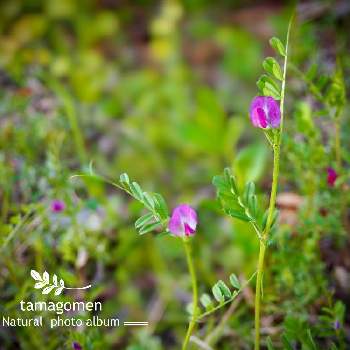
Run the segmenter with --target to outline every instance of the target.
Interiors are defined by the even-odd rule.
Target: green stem
[[[274,145],[274,155],[273,176],[272,187],[270,197],[270,201],[266,226],[260,243],[258,263],[257,272],[256,291],[255,296],[255,350],[260,350],[260,314],[261,294],[261,289],[263,281],[264,266],[264,262],[266,247],[266,242],[268,238],[272,224],[274,216],[275,206],[277,193],[279,170],[279,163],[280,145]]]
[[[307,77],[299,68],[292,63],[289,63],[288,65],[299,78],[302,79],[309,88],[311,92],[316,99],[323,104],[329,116],[331,117],[334,115],[334,111],[332,111],[332,108],[327,101],[326,101],[324,96],[318,87],[314,84],[312,80]]]
[[[284,120],[284,105],[286,82],[286,77],[288,61],[288,51],[291,26],[294,17],[294,13],[290,19],[287,32],[286,43],[286,51],[283,70],[283,77],[281,89],[281,98],[280,103],[281,121],[279,131],[274,134],[273,147],[273,176],[270,197],[267,221],[260,241],[259,254],[257,270],[257,275],[255,299],[255,343],[254,350],[260,350],[260,329],[261,307],[261,299],[263,279],[264,269],[264,263],[266,248],[266,243],[268,239],[273,221],[275,209],[277,192],[279,172],[280,150],[281,145]]]
[[[294,17],[294,13],[293,13],[289,21],[287,32],[286,41],[286,46],[285,44],[286,49],[284,62],[283,73],[283,78],[281,88],[281,94],[280,107],[281,117],[280,132],[279,145],[280,143],[283,130],[284,114],[284,104],[285,94],[286,78],[288,61],[289,41],[291,27]]]
[[[79,125],[76,107],[72,98],[58,81],[52,80],[54,81],[50,81],[53,89],[57,94],[61,100],[62,104],[64,110],[70,126],[73,140],[75,144],[76,149],[81,165],[86,165],[87,161],[87,154],[84,141],[84,138]]]
[[[236,298],[234,302],[232,302],[230,306],[224,315],[219,323],[214,329],[211,333],[209,333],[205,339],[205,343],[213,347],[218,340],[221,334],[223,333],[224,329],[230,318],[240,301],[240,299]]]
[[[340,131],[340,123],[339,118],[336,118],[335,121],[335,146],[334,144],[335,150],[335,154],[336,162],[338,169],[337,168],[338,172],[341,167],[341,150]]]
[[[267,240],[272,224],[274,217],[276,198],[277,194],[278,180],[279,172],[280,150],[280,144],[275,144],[273,150],[273,157],[274,155],[273,164],[273,176],[270,197],[268,215],[265,228],[263,232],[262,239],[263,243]]]
[[[76,107],[73,102],[67,94],[62,94],[62,99],[66,114],[71,128],[72,134],[75,144],[77,153],[80,161],[82,165],[85,165],[87,161],[87,156],[83,136],[80,129],[77,116]]]
[[[197,280],[193,262],[190,242],[186,237],[183,241],[186,255],[187,263],[191,278],[192,287],[193,309],[193,313],[190,321],[188,327],[186,335],[182,346],[182,350],[186,350],[192,333],[196,324],[197,315],[198,311],[198,299]]]
[[[261,293],[261,289],[263,272],[264,264],[264,259],[266,247],[264,242],[261,239],[260,244],[258,264],[257,270],[258,269],[256,284],[255,301],[255,350],[259,350],[260,348],[260,315]]]

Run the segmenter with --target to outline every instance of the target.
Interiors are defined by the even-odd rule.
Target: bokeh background
[[[208,292],[218,279],[227,280],[231,272],[246,280],[255,270],[259,242],[249,225],[226,217],[215,200],[212,178],[227,166],[232,168],[241,186],[247,181],[256,181],[260,203],[267,203],[271,179],[271,153],[263,134],[251,126],[248,116],[249,102],[258,92],[255,82],[262,73],[263,58],[274,54],[268,43],[270,37],[277,36],[284,40],[292,8],[290,3],[279,1],[161,1],[75,0],[25,1],[13,0],[0,3],[0,196],[1,200],[0,315],[23,316],[18,307],[19,300],[51,300],[33,289],[30,269],[55,273],[72,286],[92,284],[91,290],[67,293],[55,300],[97,300],[103,302],[102,318],[118,317],[122,320],[149,320],[151,327],[135,329],[121,328],[0,328],[0,349],[70,349],[75,340],[85,349],[119,349],[138,350],[179,349],[187,326],[186,304],[191,300],[190,283],[182,246],[175,238],[154,233],[139,236],[133,224],[143,208],[117,189],[93,179],[70,177],[88,171],[91,165],[95,172],[114,180],[125,171],[147,190],[162,193],[171,208],[182,202],[190,203],[199,212],[199,229],[193,243],[200,292]],[[345,102],[341,118],[342,163],[337,169],[343,181],[336,189],[327,186],[327,166],[336,167],[333,149],[333,123],[298,72],[290,68],[288,75],[286,105],[286,132],[282,151],[281,182],[279,190],[280,225],[271,245],[265,278],[264,311],[262,322],[263,340],[270,336],[277,349],[284,349],[282,332],[296,345],[311,350],[307,330],[311,332],[320,349],[349,349],[349,329],[350,271],[347,166],[349,159],[349,112]],[[297,19],[292,26],[291,63],[312,80],[323,76],[330,83],[340,60],[342,65],[345,86],[349,86],[349,3],[345,1],[308,1],[297,4]],[[253,329],[253,286],[247,286],[214,349],[251,349]],[[219,321],[225,308],[199,327],[197,334],[199,338]],[[62,213],[52,213],[50,203],[56,199],[64,200],[66,207]]]

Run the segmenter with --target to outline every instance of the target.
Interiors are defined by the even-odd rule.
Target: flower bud
[[[250,107],[250,118],[252,123],[255,127],[264,128],[262,129],[271,128],[277,128],[280,126],[281,118],[280,108],[279,104],[273,97],[267,96],[256,96],[253,100]]]
[[[72,345],[72,349],[75,350],[81,350],[83,349],[81,345],[77,342],[73,342]]]
[[[334,328],[335,330],[339,330],[341,326],[339,320],[335,320],[334,323]]]
[[[169,231],[175,236],[184,237],[190,236],[195,234],[197,223],[197,214],[195,210],[186,204],[181,204],[174,209],[171,216],[168,226]]]
[[[62,200],[58,200],[56,199],[51,202],[50,208],[53,213],[58,213],[62,212],[65,208],[65,204]]]
[[[328,167],[327,170],[328,175],[327,178],[327,182],[330,187],[333,187],[338,176],[338,175],[334,169],[330,167]]]

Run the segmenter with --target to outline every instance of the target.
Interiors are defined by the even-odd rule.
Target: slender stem
[[[280,105],[281,119],[280,130],[280,134],[279,145],[280,143],[283,130],[284,114],[284,101],[285,97],[286,79],[288,61],[289,41],[291,27],[294,17],[294,11],[289,21],[287,32],[285,49],[286,48],[284,63],[283,72],[283,78],[281,88],[281,96]]]
[[[335,150],[335,154],[336,162],[338,169],[338,171],[341,167],[341,150],[340,131],[340,123],[339,118],[336,118],[335,121],[335,146],[334,144]]]
[[[255,296],[255,350],[260,350],[260,319],[261,289],[263,281],[264,265],[264,260],[266,248],[266,243],[271,227],[273,220],[275,208],[276,199],[278,183],[279,169],[279,164],[280,144],[274,146],[274,156],[273,177],[271,193],[270,198],[270,202],[267,221],[265,229],[263,233],[263,237],[260,241],[259,255],[257,271],[256,291]]]
[[[77,113],[76,108],[73,101],[69,97],[68,95],[64,94],[62,97],[63,103],[67,117],[69,121],[78,156],[81,164],[85,165],[87,161],[87,155],[85,147],[84,140],[81,130],[79,126]]]
[[[230,306],[224,315],[219,323],[214,329],[211,333],[209,333],[205,339],[205,341],[208,345],[212,346],[216,345],[215,344],[218,340],[220,336],[223,332],[225,327],[231,316],[237,307],[239,303],[241,298],[239,297],[237,298],[236,298],[234,302],[232,302]]]
[[[50,82],[54,90],[60,98],[70,126],[73,140],[75,144],[76,150],[80,161],[82,165],[86,165],[87,161],[87,152],[85,146],[84,138],[79,125],[77,111],[72,98],[64,89],[62,85],[57,81],[52,81]]]
[[[192,287],[192,291],[193,295],[192,294],[193,302],[192,300],[193,306],[193,313],[190,321],[188,327],[186,335],[182,346],[182,350],[186,350],[192,333],[196,324],[196,322],[198,311],[198,299],[197,280],[193,262],[190,242],[186,237],[183,241],[186,255],[187,263],[191,278]]]
[[[264,261],[266,249],[266,243],[270,232],[274,217],[277,192],[279,171],[280,149],[282,138],[284,115],[284,104],[286,84],[286,78],[288,59],[289,38],[290,34],[291,26],[294,17],[294,13],[290,19],[287,32],[286,41],[286,51],[283,70],[283,77],[281,89],[281,98],[280,103],[281,121],[279,131],[274,133],[273,148],[273,176],[270,197],[267,221],[260,241],[259,254],[257,270],[256,290],[255,297],[255,343],[254,350],[260,350],[260,333],[261,301],[264,267]]]
[[[119,189],[125,192],[137,200],[140,201],[139,199],[135,197],[133,193],[125,187],[124,187],[113,181],[100,175],[94,174],[75,174],[70,177],[70,179],[81,178],[89,178],[97,180],[103,182]],[[155,208],[149,206],[144,202],[142,202],[145,207],[152,212],[154,216],[163,226],[166,231],[166,229],[167,223],[169,219],[168,218],[164,219],[161,218],[155,209]]]
[[[264,259],[266,247],[264,242],[261,239],[260,244],[259,254],[258,265],[258,270],[256,283],[255,302],[255,350],[259,350],[260,348],[260,313],[261,295],[261,291],[262,279],[264,264]]]
[[[275,145],[274,144],[273,153],[273,176],[270,197],[268,215],[265,228],[263,232],[262,239],[263,243],[267,240],[272,224],[274,217],[275,208],[277,192],[278,182],[279,171],[280,149],[280,145],[279,144]]]

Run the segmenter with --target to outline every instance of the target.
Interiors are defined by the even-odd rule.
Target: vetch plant
[[[104,2],[68,7],[63,12],[38,0],[34,9],[18,5],[15,12],[1,11],[3,33],[0,37],[3,56],[0,60],[1,112],[0,190],[1,206],[1,304],[4,318],[18,320],[31,307],[22,300],[20,309],[16,305],[27,293],[79,305],[82,298],[105,303],[102,316],[120,311],[130,321],[149,320],[149,327],[111,329],[92,326],[84,329],[61,327],[12,327],[9,319],[1,332],[1,348],[31,348],[104,349],[112,348],[141,349],[252,349],[254,341],[264,349],[342,350],[350,348],[348,306],[350,203],[350,118],[348,101],[350,57],[344,2],[332,2],[332,6],[320,6],[321,2],[297,3],[298,26],[290,32],[298,41],[291,55],[284,36],[262,43],[264,28],[245,17],[244,26],[231,26],[229,7],[191,2],[191,12],[177,0],[162,0],[161,6],[143,7],[142,2],[116,10]],[[92,178],[72,184],[66,181],[71,172],[86,172],[89,159],[94,159],[101,173],[109,174],[121,192]],[[285,15],[288,5],[268,10],[262,21],[273,22],[273,27],[288,29]],[[280,156],[275,209],[269,210],[272,203],[273,158],[279,147]],[[87,319],[101,311],[96,308],[73,314]],[[82,287],[94,280],[94,288],[70,292],[60,287]],[[208,176],[214,177],[216,201],[207,185]],[[126,169],[141,181],[136,181],[125,174],[119,179],[120,169]],[[261,241],[265,252],[261,265],[258,256]],[[60,21],[46,21],[47,10]],[[245,14],[245,6],[236,6],[235,14]],[[262,10],[258,4],[251,4],[251,13]],[[29,274],[32,268],[39,272],[35,281]],[[288,81],[283,85],[286,59]],[[257,81],[256,91],[252,90],[251,80]],[[260,281],[256,284],[258,259]],[[193,276],[188,270],[187,262],[193,269]]]
[[[198,217],[196,212],[192,207],[187,204],[181,204],[174,208],[170,217],[168,207],[162,195],[144,191],[138,183],[130,180],[129,176],[125,173],[121,174],[118,183],[111,181],[93,173],[92,167],[90,167],[91,175],[76,175],[72,177],[88,177],[105,182],[126,192],[136,200],[142,204],[147,212],[136,220],[135,227],[138,231],[140,236],[155,230],[159,236],[161,234],[170,234],[176,238],[181,239],[184,247],[188,269],[190,275],[192,287],[192,301],[189,305],[188,310],[190,314],[190,319],[185,337],[182,346],[183,350],[187,349],[197,323],[233,301],[242,291],[251,280],[256,276],[255,272],[245,283],[241,283],[235,274],[231,274],[229,278],[232,290],[227,285],[224,281],[220,280],[215,283],[212,288],[212,293],[214,300],[206,293],[202,294],[200,298],[198,294],[197,277],[192,255],[192,240],[196,233],[198,221]],[[230,173],[228,169],[225,169],[224,175],[215,177],[214,182],[222,196],[222,200],[226,197],[227,202],[225,204],[228,214],[251,222],[256,229],[257,233],[261,232],[261,228],[263,224],[264,216],[262,215],[258,216],[257,200],[255,193],[255,187],[253,183],[248,183],[242,196],[238,194],[238,190],[234,178]],[[205,342],[209,343],[216,337],[228,319],[222,322],[206,337]],[[234,200],[241,209],[237,212],[232,209],[232,203]],[[234,198],[229,197],[232,195],[231,186],[233,186],[235,193]],[[204,309],[204,311],[200,308],[199,301]],[[226,192],[230,192],[228,196]]]
[[[196,211],[187,204],[178,205],[170,215],[164,198],[159,194],[144,191],[138,183],[130,180],[126,173],[121,175],[118,183],[107,182],[126,192],[143,205],[146,212],[136,220],[135,227],[141,235],[152,231],[170,233],[175,237],[181,239],[184,246],[192,287],[192,303],[189,308],[190,318],[187,331],[182,346],[183,350],[187,349],[190,341],[199,341],[209,346],[215,342],[228,319],[226,313],[220,323],[210,331],[203,341],[192,335],[197,322],[202,320],[224,306],[232,302],[247,284],[256,276],[255,295],[255,350],[260,350],[260,325],[265,257],[277,219],[276,201],[278,186],[281,146],[283,137],[284,111],[289,44],[289,40],[292,18],[288,26],[285,45],[277,38],[271,38],[270,43],[279,56],[266,58],[263,63],[263,67],[266,73],[256,82],[260,92],[252,100],[249,111],[249,116],[253,126],[262,130],[270,145],[273,155],[273,165],[271,189],[267,209],[262,206],[258,201],[255,184],[251,181],[242,186],[230,169],[225,169],[222,175],[213,177],[213,183],[216,188],[217,197],[224,212],[231,217],[247,222],[253,227],[259,240],[259,255],[257,265],[257,270],[246,282],[242,283],[235,274],[231,274],[227,282],[221,279],[214,284],[211,290],[213,298],[207,292],[198,297],[197,278],[193,261],[191,244],[196,232],[198,220]],[[327,182],[330,187],[334,186],[338,173],[338,167],[327,169]],[[342,157],[336,148],[336,152],[341,161]],[[267,339],[270,349],[273,343]],[[283,61],[282,68],[278,61]],[[205,312],[200,312],[203,307]],[[336,114],[340,114],[341,108]],[[312,333],[308,338],[312,339]]]
[[[229,169],[225,169],[224,174],[213,178],[213,183],[217,191],[217,196],[225,213],[232,217],[250,223],[254,229],[259,239],[259,254],[256,274],[255,311],[255,350],[260,350],[260,334],[261,302],[265,255],[269,239],[277,217],[276,202],[279,172],[280,154],[283,130],[284,108],[289,39],[292,17],[289,23],[285,45],[277,38],[271,38],[270,44],[284,61],[282,69],[277,60],[272,57],[266,58],[263,63],[263,67],[266,72],[256,83],[261,93],[252,100],[249,113],[253,126],[262,129],[273,151],[273,167],[272,182],[268,210],[263,210],[259,207],[254,183],[248,182],[243,189],[239,188],[234,176]],[[217,310],[233,300],[243,288],[235,275],[231,275],[230,282],[235,290],[231,291],[224,281],[220,280],[213,286],[212,291],[214,298],[219,304],[216,308],[208,294],[201,295],[200,301],[206,310],[203,314],[199,314],[197,280],[191,250],[191,240],[196,231],[198,218],[195,210],[185,203],[177,206],[169,217],[168,208],[163,197],[159,194],[144,191],[138,183],[130,180],[128,175],[124,172],[119,179],[119,183],[115,183],[98,176],[92,175],[94,177],[104,181],[126,192],[143,205],[147,212],[135,221],[135,227],[141,235],[153,231],[169,233],[183,240],[192,286],[192,297],[191,316],[187,332],[182,346],[183,350],[187,349],[191,336],[197,321]],[[254,273],[247,283],[255,276]]]
[[[184,246],[188,268],[190,274],[192,286],[192,314],[184,341],[182,347],[183,350],[187,349],[190,338],[196,324],[196,319],[198,311],[198,296],[197,279],[192,256],[191,237],[195,234],[198,221],[196,212],[193,208],[186,204],[181,204],[174,209],[170,218],[168,216],[168,211],[166,203],[162,196],[156,193],[152,194],[143,191],[137,182],[130,182],[128,175],[125,173],[120,176],[120,183],[123,189],[140,202],[149,210],[149,213],[139,218],[135,223],[135,227],[139,229],[139,233],[143,234],[162,227],[167,232],[169,232],[176,237],[182,239]]]
[[[269,238],[277,217],[277,212],[275,208],[279,171],[280,151],[283,128],[284,106],[289,36],[292,18],[288,27],[286,45],[276,38],[270,39],[270,44],[284,60],[283,70],[276,59],[271,57],[266,58],[263,64],[266,73],[258,80],[257,85],[261,94],[253,99],[250,108],[250,118],[253,126],[262,129],[272,148],[273,154],[273,176],[268,209],[264,211],[259,208],[254,183],[249,181],[242,190],[237,185],[235,177],[229,169],[225,169],[224,174],[213,178],[213,183],[217,190],[217,196],[225,213],[232,217],[250,223],[257,234],[260,243],[257,270],[242,287],[234,273],[230,278],[230,282],[235,290],[231,291],[224,281],[220,280],[213,286],[212,291],[214,298],[219,304],[215,306],[208,294],[203,294],[199,300],[206,310],[203,314],[199,314],[197,280],[191,252],[191,237],[195,234],[197,223],[197,215],[193,208],[185,204],[177,206],[170,217],[166,203],[163,197],[157,193],[151,193],[144,191],[138,183],[130,180],[126,172],[119,176],[119,184],[95,175],[89,175],[123,190],[143,205],[147,212],[135,221],[135,227],[141,235],[155,230],[170,233],[183,240],[192,286],[192,295],[191,316],[188,329],[181,349],[186,350],[197,321],[209,315],[228,303],[232,302],[245,286],[256,274],[255,311],[255,350],[260,350],[260,312],[264,267],[265,254]]]
[[[270,121],[271,127],[274,125],[279,128],[273,129],[267,135],[273,150],[273,174],[268,213],[266,223],[262,228],[260,239],[259,254],[257,270],[257,274],[255,298],[255,350],[260,350],[260,318],[261,316],[260,309],[264,268],[264,262],[267,243],[274,220],[276,199],[278,183],[279,171],[280,152],[283,129],[284,105],[286,82],[286,78],[288,58],[288,50],[291,25],[293,19],[293,15],[289,22],[286,39],[285,47],[280,40],[276,38],[270,39],[270,44],[275,48],[279,55],[284,58],[283,73],[276,60],[269,58],[265,59],[263,66],[266,71],[271,76],[267,83],[258,84],[258,87],[262,87],[262,91],[265,95],[273,92],[268,83],[276,79],[281,81],[281,87],[278,94],[274,94],[277,99],[280,97],[279,109],[271,100],[271,113]],[[272,125],[272,115],[276,116],[280,116],[280,121]],[[276,87],[277,83],[271,85]],[[267,109],[267,116],[269,114]]]
[[[187,204],[182,204],[176,207],[173,211],[171,217],[169,217],[168,207],[162,195],[158,193],[152,193],[144,191],[138,183],[130,180],[128,174],[124,173],[119,176],[119,183],[112,182],[100,176],[93,174],[92,167],[90,166],[91,175],[76,175],[72,177],[92,177],[110,184],[126,192],[131,196],[142,204],[147,211],[147,213],[138,218],[135,223],[135,227],[141,235],[157,230],[166,233],[170,233],[175,237],[181,239],[184,245],[187,263],[192,285],[192,292],[191,317],[182,347],[183,350],[187,349],[191,336],[197,321],[197,316],[199,311],[198,306],[198,296],[197,279],[192,254],[191,239],[195,234],[197,226],[198,220],[196,211]]]
[[[275,206],[276,202],[279,172],[280,154],[283,130],[284,108],[288,54],[289,38],[293,15],[289,23],[287,33],[285,46],[278,38],[271,38],[270,44],[284,61],[282,69],[276,59],[272,57],[266,58],[263,63],[263,67],[266,72],[257,82],[261,95],[254,98],[250,107],[250,118],[253,126],[262,129],[271,146],[273,153],[273,166],[272,183],[268,209],[264,214],[259,210],[257,200],[255,193],[255,185],[252,183],[247,183],[243,191],[239,189],[234,178],[229,169],[226,169],[223,176],[218,176],[214,177],[213,182],[217,189],[217,195],[224,211],[232,217],[251,223],[257,234],[260,242],[259,247],[259,254],[257,268],[256,288],[255,295],[255,350],[260,350],[260,333],[261,301],[263,281],[265,255],[270,235],[277,217]]]

